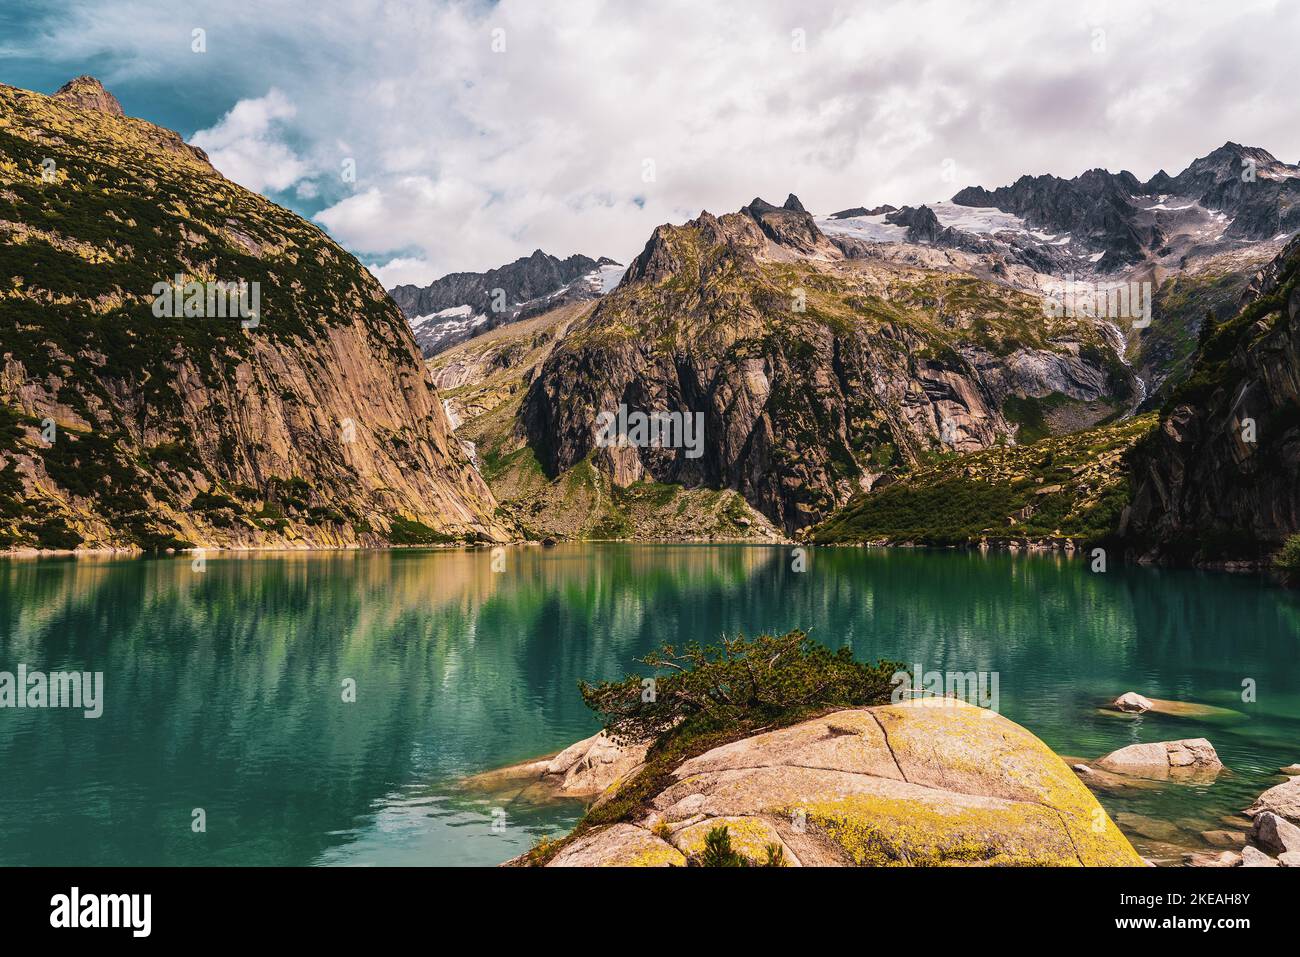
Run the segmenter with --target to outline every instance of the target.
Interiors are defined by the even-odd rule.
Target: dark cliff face
[[[482,273],[464,272],[448,274],[425,287],[403,285],[390,290],[390,294],[409,321],[413,320],[416,339],[425,356],[434,356],[474,336],[508,323],[524,319],[567,302],[585,301],[599,296],[602,292],[599,281],[582,282],[604,267],[617,265],[613,260],[576,255],[563,259],[536,250],[532,255]],[[460,307],[458,314],[418,321]]]
[[[780,209],[758,199],[739,213],[702,216],[683,226],[660,226],[629,269],[623,283],[560,343],[538,372],[521,407],[522,428],[546,471],[555,475],[590,457],[622,486],[644,479],[738,490],[751,505],[789,533],[815,522],[896,464],[945,450],[969,451],[1012,437],[1014,429],[1000,413],[1000,401],[1016,390],[1039,396],[1058,390],[1093,399],[1109,388],[1101,338],[1088,338],[1088,348],[1054,351],[1078,329],[1048,328],[1036,299],[971,277],[882,268],[868,262],[847,263],[793,200]],[[698,458],[680,449],[600,446],[596,440],[597,416],[624,406],[631,411],[700,414],[704,435]]]
[[[1192,198],[1207,208],[1224,211],[1232,220],[1226,236],[1247,240],[1264,240],[1300,229],[1300,168],[1283,163],[1263,149],[1228,143],[1196,161],[1169,182],[1163,192]]]
[[[1300,242],[1297,238],[1259,275],[1251,302],[1203,342],[1188,380],[1169,398],[1159,427],[1132,455],[1134,499],[1120,533],[1133,553],[1146,559],[1204,563],[1265,560],[1288,535],[1300,529],[1300,267]]]
[[[856,217],[863,217],[881,215],[897,211],[897,207],[887,204],[883,204],[869,209],[861,206],[849,208],[832,213],[828,218],[834,220]]]
[[[747,206],[742,208],[741,213],[749,216],[760,229],[772,242],[798,253],[813,254],[829,252],[829,243],[818,228],[813,218],[804,208],[796,196],[790,194],[782,207],[774,206],[757,197]]]
[[[1050,175],[1022,176],[1015,184],[989,191],[981,187],[968,187],[952,197],[954,203],[975,207],[992,207],[1021,216],[1031,228],[1067,233],[1102,250],[1115,265],[1139,260],[1144,249],[1158,244],[1161,237],[1147,225],[1138,222],[1138,211],[1131,199],[1137,181],[1130,173],[1112,174],[1103,170],[1091,170],[1070,180]]]

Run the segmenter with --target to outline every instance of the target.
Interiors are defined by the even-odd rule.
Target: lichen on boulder
[[[637,866],[642,867],[665,866],[683,866],[687,863],[684,855],[670,844],[646,830],[629,824],[615,824],[580,837],[561,851],[547,866],[555,867],[596,866]]]
[[[679,763],[667,784],[625,820],[583,831],[550,860],[548,866],[658,864],[679,865],[698,852],[711,829],[726,825],[735,848],[755,860],[768,845],[780,845],[787,863],[806,866],[901,865],[946,866],[956,865],[1141,866],[1140,856],[1064,762],[1031,733],[999,715],[949,698],[835,712],[729,743]]]

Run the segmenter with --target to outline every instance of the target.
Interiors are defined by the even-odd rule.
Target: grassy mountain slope
[[[788,534],[823,519],[859,490],[944,450],[972,451],[1015,438],[1017,427],[1004,412],[1008,397],[1079,403],[1095,410],[1091,422],[1122,410],[1132,396],[1132,377],[1099,327],[1090,321],[1045,316],[1039,298],[1002,284],[953,271],[922,269],[876,259],[844,259],[803,212],[756,202],[741,212],[658,229],[621,284],[573,327],[540,366],[521,408],[524,434],[548,477],[590,458],[620,486],[643,480],[735,491]],[[622,404],[633,410],[703,413],[704,453],[698,460],[664,448],[597,448],[593,431],[597,416]]]
[[[999,446],[964,455],[948,455],[886,487],[859,496],[807,535],[814,543],[833,544],[858,542],[957,545],[1012,540],[1089,542],[1107,537],[1117,526],[1130,497],[1125,455],[1155,425],[1156,415],[1150,414],[1072,434],[1046,438],[1025,446]]]
[[[402,315],[365,269],[314,225],[225,179],[175,133],[123,115],[97,82],[84,78],[54,98],[0,85],[0,416],[0,546],[153,548],[186,545],[341,545],[504,537],[490,493],[454,441]],[[180,274],[184,281],[258,283],[261,309],[255,327],[217,317],[158,318],[152,308],[155,285]]]
[[[1149,407],[1155,407],[1190,374],[1202,325],[1207,315],[1213,316],[1216,323],[1230,319],[1240,308],[1248,296],[1251,283],[1271,257],[1253,248],[1236,253],[1220,255],[1196,264],[1195,268],[1165,278],[1153,295],[1152,325],[1140,331],[1133,349],[1133,363],[1149,383]]]

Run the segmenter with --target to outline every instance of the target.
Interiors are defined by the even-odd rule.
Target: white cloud
[[[284,132],[298,111],[281,91],[273,87],[264,97],[241,100],[212,128],[197,131],[189,141],[207,152],[215,168],[228,178],[252,190],[259,192],[286,190],[300,181],[307,172],[307,166],[283,140]]]
[[[368,0],[322,5],[196,1],[189,20],[209,27],[209,54],[196,57],[163,0],[66,0],[76,11],[51,26],[43,52],[105,58],[134,78],[156,75],[169,88],[222,83],[238,88],[240,102],[218,125],[195,136],[225,173],[253,188],[275,191],[309,180],[300,197],[319,191],[319,223],[384,274],[425,281],[452,270],[490,268],[540,248],[630,259],[659,223],[736,209],[757,194],[777,203],[793,190],[811,210],[934,201],[970,184],[1001,186],[1023,173],[1076,174],[1091,167],[1128,168],[1144,179],[1162,167],[1173,172],[1228,140],[1264,146],[1290,162],[1300,158],[1292,76],[1300,6],[1253,0],[1220,5],[1147,0],[1069,6],[1018,0],[926,0],[794,5],[785,0],[659,0],[502,0],[498,3]],[[355,160],[355,183],[338,175],[347,158]],[[504,30],[505,52],[493,52],[493,30]],[[653,182],[641,179],[646,158],[656,163]]]
[[[433,268],[428,261],[417,257],[397,257],[384,264],[371,263],[367,267],[387,290],[403,284],[425,285],[429,282],[429,278],[433,273]]]

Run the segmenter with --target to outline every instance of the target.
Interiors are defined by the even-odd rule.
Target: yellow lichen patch
[[[675,847],[645,829],[626,823],[621,823],[591,831],[564,846],[546,865],[552,867],[589,866],[618,867],[652,867],[685,866],[687,860]]]
[[[729,816],[709,819],[689,826],[675,833],[672,839],[677,848],[687,856],[703,851],[709,831],[720,826],[727,826],[732,849],[753,861],[763,861],[766,856],[766,847],[771,844],[783,844],[779,835],[770,823],[757,817]]]
[[[942,698],[943,706],[916,703],[872,709],[889,736],[890,745],[907,781],[963,793],[992,795],[1014,801],[1031,802],[1056,810],[1085,865],[1139,866],[1142,861],[1087,788],[1056,754],[1029,731],[990,711]]]
[[[948,866],[981,865],[1078,866],[1080,862],[1057,814],[1051,809],[1032,804],[1000,802],[996,805],[959,807],[931,805],[919,801],[866,795],[855,796],[792,808],[786,812],[804,811],[808,825],[825,833],[859,866]]]
[[[625,862],[625,866],[638,867],[653,867],[684,866],[686,862],[684,856],[672,846],[664,842],[660,841],[658,846],[644,847],[630,859]]]
[[[5,242],[13,244],[25,244],[34,238],[62,251],[75,255],[92,264],[111,262],[114,258],[111,252],[89,243],[74,241],[54,232],[32,227],[25,224],[0,220],[0,234],[6,237]]]

